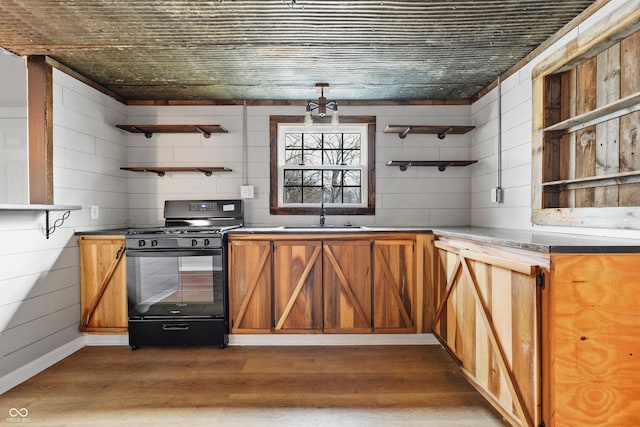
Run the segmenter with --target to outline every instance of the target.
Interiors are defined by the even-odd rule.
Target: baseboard
[[[85,346],[85,341],[83,337],[78,337],[72,341],[40,357],[35,360],[24,365],[12,372],[0,378],[0,395],[13,388],[65,358],[79,350]]]
[[[331,345],[441,345],[430,332],[423,334],[229,334],[229,346],[294,346]]]
[[[90,346],[122,346],[120,345],[128,346],[128,334],[84,334],[83,336],[85,340],[85,345]]]

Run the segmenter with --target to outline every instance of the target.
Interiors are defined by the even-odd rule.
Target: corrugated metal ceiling
[[[295,100],[315,98],[315,82],[330,82],[330,98],[341,100],[468,100],[474,96],[593,3],[604,3],[590,0],[408,1],[353,1],[319,0],[223,1],[137,0],[3,0],[0,4],[0,46],[21,55],[44,54],[128,100]]]

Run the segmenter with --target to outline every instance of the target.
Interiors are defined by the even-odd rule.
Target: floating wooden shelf
[[[123,167],[119,169],[124,170],[135,172],[142,172],[155,173],[161,177],[165,176],[166,172],[198,172],[203,173],[207,176],[211,176],[215,172],[230,172],[233,170],[225,167],[170,167],[152,166],[147,167]]]
[[[584,128],[608,121],[640,110],[640,91],[636,93],[588,112],[568,119],[547,127],[544,130],[545,134],[556,133],[574,132]]]
[[[409,166],[432,166],[438,167],[438,171],[444,171],[447,167],[452,166],[467,166],[472,164],[477,163],[477,160],[457,160],[449,161],[445,160],[427,161],[405,161],[393,160],[386,163],[387,166],[398,166],[401,171],[406,171]]]
[[[631,171],[607,175],[586,177],[571,179],[545,182],[541,184],[543,188],[554,187],[561,187],[567,189],[596,188],[595,187],[618,185],[625,184],[640,183],[640,171]]]
[[[226,129],[219,125],[203,125],[197,124],[175,125],[147,124],[143,124],[141,125],[115,125],[119,128],[132,133],[143,133],[146,138],[151,138],[153,133],[202,133],[205,138],[210,138],[212,133],[229,133]]]
[[[437,134],[439,139],[444,139],[447,134],[465,134],[475,128],[474,126],[460,126],[438,125],[423,125],[419,126],[409,125],[387,125],[383,133],[398,133],[399,138],[404,139],[409,133],[424,134]]]

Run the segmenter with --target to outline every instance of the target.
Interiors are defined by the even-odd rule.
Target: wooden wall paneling
[[[597,107],[605,106],[620,99],[620,44],[617,43],[597,56],[597,68],[596,72],[597,90]],[[595,175],[600,176],[614,174],[619,172],[619,119],[614,119],[596,125],[596,158]],[[618,186],[603,186],[594,188],[594,206],[618,206]]]
[[[624,97],[640,91],[640,47],[640,32],[639,32],[621,41],[620,48],[621,61],[620,72],[620,96]],[[620,172],[640,170],[640,111],[620,117]],[[619,206],[640,206],[640,184],[625,184],[620,186],[619,195]]]
[[[323,264],[324,296],[324,332],[345,332],[364,333],[371,332],[372,322],[371,291],[372,293],[371,248],[372,242],[363,240],[330,241],[325,240],[323,244],[324,257]]]
[[[415,253],[415,242],[411,240],[374,240],[374,270],[373,301],[374,312],[373,316],[374,330],[404,330],[408,332],[416,332],[416,302]]]
[[[263,333],[269,333],[273,325],[272,306],[272,250],[270,241],[231,241],[229,245],[229,295],[230,327],[232,333],[250,332]]]
[[[274,241],[274,305],[275,331],[286,331],[299,330],[307,332],[322,330],[322,263],[321,259],[322,247],[322,241]]]
[[[34,204],[53,204],[53,82],[51,65],[47,64],[45,55],[27,56],[28,111],[29,178],[29,203]]]
[[[549,396],[552,406],[550,424],[590,426],[614,425],[619,426],[640,426],[640,396],[638,389],[640,374],[638,359],[640,355],[640,302],[640,278],[637,273],[637,267],[640,261],[637,254],[595,254],[591,255],[558,255],[553,257],[553,279],[552,286],[545,288],[545,298],[552,302],[548,307],[551,312],[549,328],[556,333],[547,340],[553,355],[546,368],[552,370],[550,376],[554,379]]]
[[[597,85],[596,76],[597,62],[595,56],[581,64],[577,68],[577,72],[576,87],[580,89],[576,94],[576,114],[581,114],[592,110],[596,108],[597,100]],[[596,157],[595,134],[596,130],[595,126],[591,126],[576,132],[576,178],[594,176],[595,172]],[[593,188],[576,189],[576,207],[593,207],[595,202],[595,193]]]

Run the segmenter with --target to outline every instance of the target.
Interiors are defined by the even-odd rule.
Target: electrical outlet
[[[503,201],[503,189],[499,187],[495,188],[491,188],[491,202],[494,203],[502,203]]]
[[[97,205],[91,205],[90,212],[91,219],[99,219],[99,206]]]
[[[240,191],[240,195],[242,199],[249,199],[254,198],[254,186],[250,185],[242,185]]]

